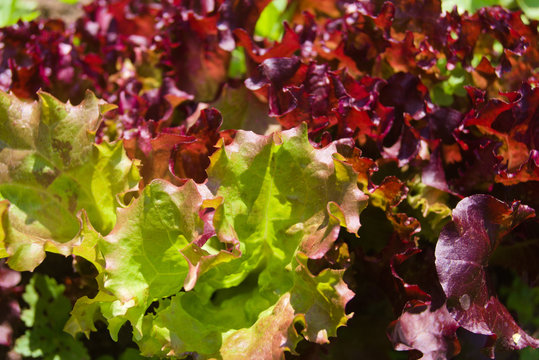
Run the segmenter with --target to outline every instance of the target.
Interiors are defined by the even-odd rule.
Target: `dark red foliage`
[[[17,96],[25,98],[34,98],[37,90],[41,89],[53,92],[59,97],[64,99],[71,98],[75,101],[82,99],[86,84],[80,69],[84,65],[80,54],[73,45],[71,35],[65,24],[57,19],[40,22],[19,23],[11,27],[0,29],[0,42],[3,46],[0,50],[0,89],[13,91]]]
[[[448,306],[452,315],[460,326],[472,332],[485,335],[495,335],[502,346],[512,349],[520,349],[527,346],[539,347],[539,340],[529,336],[519,327],[508,311],[500,302],[489,287],[486,269],[489,258],[504,236],[513,228],[526,219],[534,216],[534,210],[517,202],[509,205],[488,195],[473,195],[459,202],[453,213],[453,221],[444,227],[436,246],[436,266],[440,282],[448,299]]]

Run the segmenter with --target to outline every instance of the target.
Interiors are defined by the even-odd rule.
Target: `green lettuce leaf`
[[[308,141],[306,125],[269,136],[240,131],[233,143],[220,149],[212,156],[207,185],[214,195],[224,200],[216,210],[213,221],[219,242],[208,241],[201,249],[215,251],[215,244],[239,241],[241,256],[220,263],[201,273],[193,290],[179,293],[169,299],[161,300],[157,309],[143,318],[141,337],[135,339],[144,355],[173,356],[181,357],[196,353],[199,359],[213,358],[232,359],[248,358],[269,359],[282,357],[286,350],[292,351],[302,336],[311,341],[322,343],[328,342],[328,337],[336,335],[337,327],[345,325],[350,315],[345,314],[345,304],[354,296],[342,279],[344,270],[324,270],[317,274],[310,273],[307,260],[323,257],[336,239],[341,225],[354,234],[359,228],[359,212],[366,206],[367,198],[357,187],[357,174],[351,167],[335,157],[336,146],[335,142],[322,149],[314,149]]]
[[[94,144],[95,133],[101,121],[101,115],[112,107],[98,99],[89,91],[81,105],[64,104],[47,93],[39,92],[39,102],[25,102],[6,92],[0,92],[0,199],[9,201],[9,206],[2,219],[3,232],[5,232],[0,256],[9,255],[8,265],[17,270],[32,270],[43,261],[46,251],[68,255],[73,253],[74,245],[80,250],[87,246],[80,243],[82,237],[77,236],[84,227],[91,226],[101,233],[106,234],[112,229],[116,221],[115,209],[122,204],[117,196],[136,186],[139,178],[136,166],[126,155],[120,142],[113,144],[103,143],[98,145]]]
[[[142,318],[146,311],[153,301],[174,295],[184,288],[191,289],[200,271],[214,263],[236,255],[228,251],[216,251],[212,253],[200,248],[198,244],[202,244],[214,234],[213,227],[198,213],[206,206],[214,206],[221,200],[204,202],[211,194],[205,186],[199,186],[191,180],[179,188],[163,180],[153,180],[144,190],[139,198],[126,208],[118,210],[118,220],[114,230],[104,237],[90,229],[85,233],[83,241],[97,244],[106,265],[98,280],[102,289],[93,300],[85,297],[78,300],[72,313],[72,317],[66,325],[66,331],[72,333],[83,332],[88,335],[90,331],[95,331],[94,320],[104,317],[108,322],[111,333],[114,339],[122,325],[129,319],[136,330],[140,330]]]

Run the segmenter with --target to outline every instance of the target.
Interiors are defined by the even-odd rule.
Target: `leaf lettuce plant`
[[[220,357],[224,359],[249,358],[271,359],[282,356],[285,350],[294,351],[297,342],[303,337],[313,342],[326,343],[349,318],[344,306],[354,295],[342,279],[344,270],[326,269],[317,274],[311,273],[308,262],[325,256],[337,238],[341,226],[354,234],[359,228],[359,213],[366,204],[367,197],[357,187],[357,173],[339,157],[335,142],[322,149],[315,149],[308,140],[306,125],[266,136],[240,131],[232,143],[222,147],[212,155],[206,184],[198,185],[191,181],[178,188],[155,179],[128,208],[120,210],[115,228],[107,236],[99,237],[98,246],[103,254],[105,265],[101,274],[100,291],[94,299],[84,297],[79,300],[65,329],[72,333],[94,331],[93,319],[106,318],[113,338],[126,320],[133,325],[133,336],[144,355],[174,356],[181,357],[196,353],[199,358]],[[147,310],[157,300],[158,306]]]

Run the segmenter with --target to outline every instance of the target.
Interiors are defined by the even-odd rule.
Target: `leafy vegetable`
[[[74,246],[85,246],[77,242],[76,237],[86,216],[98,231],[108,233],[115,223],[115,209],[119,204],[117,195],[132,188],[138,179],[137,169],[126,157],[120,144],[92,144],[100,119],[100,114],[107,110],[108,106],[98,100],[92,93],[88,93],[83,103],[77,106],[62,103],[47,93],[39,93],[40,102],[26,103],[9,94],[0,93],[0,116],[3,123],[0,129],[0,139],[4,145],[0,157],[2,182],[0,186],[0,197],[9,201],[9,207],[5,210],[3,226],[5,234],[3,241],[5,254],[9,255],[8,265],[17,270],[33,270],[45,257],[45,250],[67,255],[72,253]],[[77,215],[82,210],[84,215]]]
[[[135,330],[134,337],[145,355],[185,354],[195,352],[204,357],[220,355],[224,358],[233,358],[244,351],[264,357],[280,356],[285,349],[293,350],[301,334],[311,341],[325,342],[348,320],[343,308],[353,295],[342,280],[342,270],[327,270],[314,276],[307,267],[308,258],[321,258],[336,240],[340,224],[353,233],[359,228],[358,214],[366,199],[355,183],[357,176],[350,166],[332,157],[336,150],[335,143],[316,151],[308,142],[305,126],[266,137],[239,131],[234,142],[215,153],[208,171],[208,188],[189,182],[178,189],[166,183],[155,181],[146,187],[141,197],[120,214],[116,228],[99,243],[104,255],[106,265],[102,290],[95,299],[82,298],[75,306],[72,318],[66,327],[71,332],[92,330],[94,326],[85,319],[99,306],[114,337],[124,320],[130,320]],[[154,314],[142,316],[154,300],[161,300]],[[204,211],[214,211],[212,224],[204,224]],[[300,322],[304,330],[297,334],[294,325]],[[216,237],[206,231],[214,226]],[[296,186],[290,187],[289,179],[295,179]]]
[[[472,332],[487,335],[495,335],[503,346],[513,349],[520,349],[528,346],[539,347],[539,341],[525,333],[516,323],[508,311],[489,290],[485,270],[490,255],[498,245],[504,235],[525,219],[534,216],[534,211],[528,207],[515,202],[510,206],[488,195],[474,195],[461,201],[453,212],[453,221],[444,227],[436,247],[436,266],[442,287],[448,298],[448,303],[452,315],[460,326]]]
[[[491,357],[504,357],[503,350],[536,345],[533,315],[519,315],[514,308],[532,295],[539,281],[539,268],[535,259],[539,222],[530,215],[539,205],[537,130],[539,47],[538,22],[514,9],[520,4],[525,12],[528,3],[520,1],[490,7],[488,1],[461,3],[476,12],[447,9],[449,1],[269,1],[98,0],[84,6],[84,13],[74,24],[55,19],[40,19],[0,28],[0,91],[0,138],[0,255],[16,270],[31,270],[63,280],[66,295],[75,306],[65,328],[70,334],[86,333],[84,344],[91,358],[135,357],[130,349],[137,345],[143,355],[173,358],[407,358],[483,358],[481,347],[486,347]],[[12,339],[23,334],[17,308],[23,287],[37,276],[9,271],[1,291],[11,309],[0,321],[0,357],[15,358]],[[29,350],[41,348],[39,341],[26,337]]]

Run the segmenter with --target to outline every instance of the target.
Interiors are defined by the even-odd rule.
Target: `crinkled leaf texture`
[[[73,333],[80,331],[87,333],[94,329],[92,318],[99,307],[103,316],[108,320],[111,333],[114,338],[125,321],[130,320],[136,329],[140,329],[142,317],[152,301],[176,294],[184,287],[189,289],[196,278],[197,271],[207,263],[232,255],[228,252],[218,252],[213,256],[196,244],[202,244],[214,233],[212,227],[205,223],[204,216],[199,216],[204,200],[211,195],[206,187],[197,185],[191,180],[179,188],[163,180],[155,180],[145,187],[140,197],[127,208],[118,210],[118,220],[114,229],[104,238],[94,231],[84,235],[88,237],[97,237],[96,243],[103,255],[106,265],[100,279],[103,288],[94,299],[80,298],[76,304],[72,317],[66,326],[67,331]]]
[[[453,212],[453,220],[445,226],[441,233],[435,250],[437,271],[441,284],[446,295],[451,314],[460,326],[474,333],[486,335],[495,335],[501,345],[511,349],[521,349],[528,346],[539,348],[539,341],[525,333],[517,324],[506,308],[492,293],[487,284],[486,269],[489,257],[498,245],[504,235],[524,220],[534,216],[534,210],[517,202],[509,205],[489,195],[474,195],[461,200]]]
[[[46,250],[66,255],[73,254],[73,248],[90,253],[92,244],[82,245],[78,233],[88,226],[92,226],[100,232],[107,233],[113,228],[116,218],[116,207],[120,205],[117,196],[135,186],[138,181],[138,171],[134,163],[128,159],[120,142],[115,144],[103,143],[99,145],[94,144],[95,133],[101,120],[101,115],[111,107],[97,98],[89,91],[84,101],[78,105],[64,104],[49,94],[40,92],[38,102],[25,102],[8,93],[0,92],[0,199],[7,200],[8,208],[3,211],[2,222],[4,239],[0,238],[0,256],[9,256],[8,264],[17,271],[32,270],[44,259]],[[88,260],[96,262],[95,253]]]
[[[285,350],[293,351],[302,334],[308,340],[323,343],[348,321],[345,306],[353,295],[342,279],[344,270],[326,269],[315,275],[307,267],[308,260],[322,257],[336,240],[341,225],[354,234],[359,229],[359,214],[368,199],[357,187],[357,173],[337,155],[337,143],[315,150],[307,138],[307,127],[303,125],[297,128],[265,136],[239,130],[233,143],[220,147],[212,157],[206,185],[196,185],[191,181],[178,188],[164,182],[153,181],[129,208],[121,210],[116,228],[99,243],[103,250],[106,264],[102,291],[93,299],[84,298],[78,301],[66,328],[71,333],[94,330],[93,321],[101,315],[107,319],[113,336],[126,319],[134,325],[134,338],[144,355],[184,357],[196,353],[196,358],[248,359],[276,359],[284,357]],[[158,300],[159,304],[153,313],[144,314],[151,303]]]

